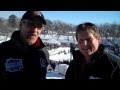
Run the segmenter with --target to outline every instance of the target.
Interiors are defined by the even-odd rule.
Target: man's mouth
[[[84,49],[86,48],[81,48],[84,50],[89,50],[89,48]]]
[[[29,34],[29,36],[36,36],[36,34]]]

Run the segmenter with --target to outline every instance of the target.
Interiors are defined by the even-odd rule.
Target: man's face
[[[20,30],[21,34],[21,37],[23,40],[22,39],[23,43],[24,43],[28,45],[31,45],[35,43],[42,31],[42,24],[39,28],[39,26],[36,26],[31,22],[27,20],[23,22],[21,22],[21,27],[20,25],[21,29],[21,32]]]
[[[77,38],[78,36],[78,46],[82,54],[86,57],[88,57],[95,53],[97,51],[101,40],[94,37],[95,36],[91,33],[86,32],[88,31],[81,31],[79,32]]]

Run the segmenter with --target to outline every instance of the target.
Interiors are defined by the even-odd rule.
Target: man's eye
[[[92,41],[94,39],[91,38],[89,39],[86,40],[88,41]]]
[[[83,41],[83,39],[81,39],[80,38],[79,43],[82,43]]]

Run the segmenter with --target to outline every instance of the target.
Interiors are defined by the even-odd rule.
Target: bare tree
[[[17,16],[12,14],[13,15],[10,15],[7,22],[7,26],[9,27],[9,31],[12,32],[16,30],[17,26]]]

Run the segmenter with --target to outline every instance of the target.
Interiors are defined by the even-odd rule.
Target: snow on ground
[[[51,35],[47,34],[49,35],[40,35],[41,39],[47,39],[45,40],[49,39],[53,39],[53,38],[58,41],[60,42],[63,41],[71,42],[76,41],[74,36],[74,39],[73,36],[61,35],[60,34],[59,38],[57,34]]]
[[[2,42],[10,40],[10,37],[7,38],[7,40],[5,36],[0,36],[0,43],[2,43]]]
[[[69,65],[65,64],[59,64],[58,66],[57,64],[55,70],[50,72],[51,71],[47,71],[46,79],[65,79],[66,72],[68,68]]]
[[[69,61],[73,58],[70,52],[70,47],[58,47],[60,48],[50,50],[48,51],[50,55],[50,60],[58,61],[62,61],[65,60]],[[64,51],[65,51],[65,52],[64,53]]]
[[[64,75],[66,75],[66,72],[69,66],[70,65],[64,64],[59,64],[58,67],[55,68],[58,70],[59,74]]]

